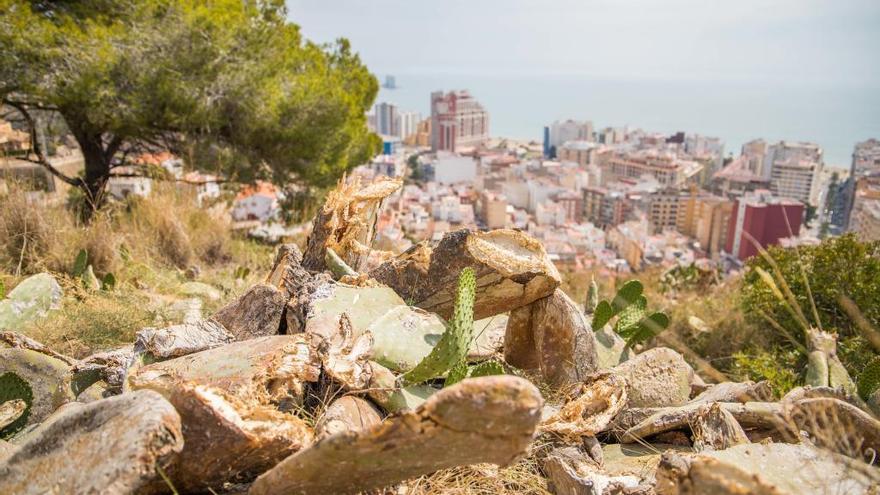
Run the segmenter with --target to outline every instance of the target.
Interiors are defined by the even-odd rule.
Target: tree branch
[[[32,115],[29,112],[25,104],[18,102],[9,100],[4,98],[3,103],[19,111],[26,121],[29,128],[31,137],[30,148],[28,155],[32,152],[38,159],[33,159],[27,156],[23,160],[40,165],[46,169],[53,175],[69,185],[73,186],[82,187],[82,179],[69,177],[52,165],[47,156],[38,137],[36,122]]]

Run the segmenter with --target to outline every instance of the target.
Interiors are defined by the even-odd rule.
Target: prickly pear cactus
[[[473,336],[473,310],[476,284],[475,273],[472,268],[465,268],[459,276],[458,286],[453,315],[446,330],[437,344],[428,355],[411,370],[402,376],[403,384],[411,384],[420,383],[439,376],[448,371],[466,359],[469,346]]]
[[[880,389],[880,356],[875,356],[864,369],[858,378],[858,394],[862,399],[867,401],[872,396],[874,392]]]
[[[613,318],[617,315],[617,320],[614,326],[614,331],[626,340],[627,347],[631,347],[637,344],[648,340],[667,327],[669,323],[668,316],[663,312],[648,313],[646,296],[642,295],[643,285],[637,280],[632,280],[627,282],[620,288],[612,301],[601,301],[596,304],[592,322],[593,331],[599,331]]]

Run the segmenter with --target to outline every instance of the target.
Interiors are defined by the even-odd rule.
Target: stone
[[[478,320],[474,322],[474,331],[475,337],[469,349],[468,358],[469,361],[482,361],[490,359],[499,354],[502,350],[504,346],[504,338],[508,320],[508,316],[504,314],[501,314]]]
[[[651,485],[655,484],[655,474],[661,459],[661,454],[666,451],[686,453],[692,452],[692,448],[659,443],[645,444],[622,444],[612,443],[602,445],[603,471],[610,476],[634,476],[643,484]]]
[[[598,368],[602,370],[610,369],[619,364],[632,358],[635,354],[626,344],[625,340],[612,330],[610,324],[594,332],[596,344],[597,357]]]
[[[201,299],[193,297],[174,301],[167,309],[170,318],[175,321],[179,321],[184,324],[190,324],[201,320],[203,316],[202,311],[203,303]]]
[[[629,402],[627,407],[658,407],[682,405],[689,401],[691,386],[694,375],[693,369],[686,363],[680,354],[668,348],[659,347],[648,350],[613,368],[612,371],[627,380]]]
[[[0,429],[2,429],[19,419],[27,407],[27,403],[21,399],[15,399],[0,403]]]
[[[180,418],[170,403],[154,391],[142,391],[106,399],[77,407],[68,408],[36,429],[4,459],[0,458],[0,493],[17,494],[74,493],[127,494],[140,492],[161,480],[157,467],[164,468],[183,447]]]
[[[536,361],[543,381],[555,386],[564,386],[581,382],[598,369],[597,344],[589,323],[579,307],[561,289],[556,289],[552,295],[536,301],[529,305],[531,313],[527,318],[520,313],[522,309],[512,312],[505,337],[505,348],[510,338],[512,350],[505,352],[505,356],[510,356],[514,363],[532,363]],[[534,349],[528,349],[523,345],[530,342]]]
[[[424,245],[405,253],[400,258],[387,261],[369,273],[373,279],[392,288],[408,302],[447,319],[452,315],[458,276],[466,266],[475,270],[477,282],[474,316],[476,320],[507,312],[552,294],[560,283],[560,276],[541,243],[528,235],[516,230],[502,229],[485,232],[474,232],[465,229],[447,233],[430,253]]]
[[[875,468],[861,462],[804,444],[797,445],[776,443],[763,444],[742,444],[726,449],[691,455],[668,452],[664,454],[657,472],[657,493],[661,495],[695,494],[718,495],[750,494],[759,495],[822,495],[832,493],[860,494],[871,493],[880,483],[880,474]]]
[[[178,490],[189,492],[217,489],[227,482],[253,478],[289,455],[312,442],[312,432],[302,419],[287,411],[302,406],[306,384],[319,380],[320,360],[304,335],[262,337],[240,342],[141,367],[128,378],[131,389],[152,389],[167,397],[181,415],[185,449],[167,471]]]
[[[29,323],[47,315],[49,311],[60,308],[61,300],[63,296],[63,290],[54,277],[47,273],[40,273],[25,279],[9,292],[4,300],[0,301],[0,330],[17,330]]]
[[[543,401],[537,389],[525,379],[511,376],[492,376],[464,380],[433,395],[421,406],[415,410],[392,416],[379,424],[364,430],[333,435],[287,458],[255,481],[250,490],[251,495],[282,493],[313,494],[352,494],[390,486],[402,481],[446,468],[482,463],[507,465],[525,452],[532,440],[539,420]],[[338,475],[327,475],[330,466]]]
[[[375,407],[367,401],[355,396],[343,396],[330,404],[318,420],[315,427],[316,438],[321,439],[341,432],[354,432],[366,429],[378,424],[382,421],[382,417]]]
[[[87,357],[75,364],[70,371],[71,376],[70,380],[73,393],[77,395],[99,380],[104,382],[113,393],[121,393],[129,370],[135,364],[136,356],[133,347],[129,346],[109,351],[100,352]]]

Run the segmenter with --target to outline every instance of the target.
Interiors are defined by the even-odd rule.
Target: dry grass
[[[485,464],[453,468],[439,471],[407,483],[405,494],[410,495],[506,495],[523,494],[548,495],[552,493],[547,486],[547,481],[542,472],[535,456],[529,456],[508,467],[500,468],[493,465]]]

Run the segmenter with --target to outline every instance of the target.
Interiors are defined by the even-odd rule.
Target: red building
[[[479,102],[466,91],[453,91],[445,94],[441,91],[431,93],[431,143],[432,151],[444,151],[457,152],[465,148],[476,148],[489,139],[489,118],[488,113]]]
[[[801,202],[795,200],[773,197],[768,191],[762,190],[736,200],[728,231],[726,250],[739,260],[744,260],[759,253],[750,236],[762,247],[779,244],[780,239],[799,235],[800,229],[804,215],[805,207]]]

